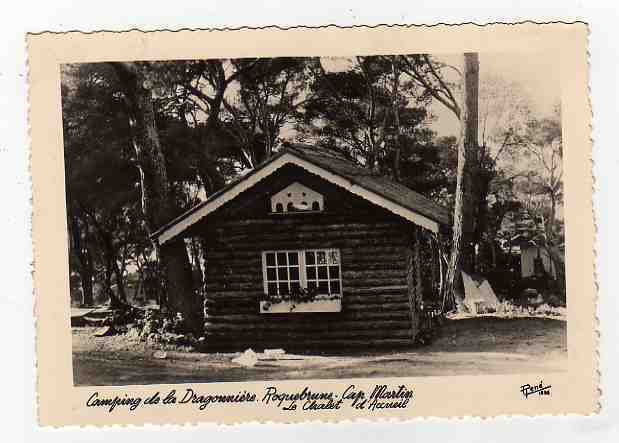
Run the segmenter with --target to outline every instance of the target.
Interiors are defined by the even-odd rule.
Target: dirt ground
[[[284,359],[260,360],[253,368],[246,368],[230,361],[240,353],[225,353],[167,352],[166,359],[158,359],[153,356],[155,349],[137,341],[128,341],[124,336],[92,337],[95,329],[86,327],[73,328],[73,369],[75,385],[122,385],[259,380],[318,379],[456,375],[525,373],[544,371],[563,371],[567,364],[566,325],[564,321],[540,318],[521,318],[505,319],[489,317],[447,320],[433,343],[423,347],[384,352],[322,355],[286,355]]]

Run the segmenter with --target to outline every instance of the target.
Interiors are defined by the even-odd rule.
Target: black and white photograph
[[[567,325],[563,199],[563,153],[558,62],[550,53],[470,53],[458,54],[368,55],[344,57],[291,57],[61,64],[61,82],[69,278],[66,301],[71,307],[73,381],[76,386],[238,381],[508,374],[565,371],[567,363]]]

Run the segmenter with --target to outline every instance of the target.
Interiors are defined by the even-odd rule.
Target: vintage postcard
[[[546,414],[592,414],[598,410],[597,336],[590,128],[591,112],[588,96],[587,27],[583,24],[525,24],[510,25],[408,26],[214,30],[156,32],[36,34],[28,36],[39,422],[45,426],[326,421]]]

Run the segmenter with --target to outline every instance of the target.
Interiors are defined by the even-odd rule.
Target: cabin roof
[[[342,187],[348,191],[432,231],[437,232],[440,225],[449,224],[449,215],[446,208],[435,203],[424,196],[384,176],[378,175],[356,164],[339,153],[321,147],[299,144],[291,144],[282,149],[275,155],[250,172],[236,179],[204,201],[195,206],[160,228],[150,236],[161,244],[177,236],[194,224],[274,172],[286,164],[294,164],[315,174],[330,182]]]

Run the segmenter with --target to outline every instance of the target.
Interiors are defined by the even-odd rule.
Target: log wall
[[[370,348],[411,344],[417,327],[412,322],[410,301],[411,293],[411,225],[400,219],[300,171],[287,171],[246,196],[226,207],[218,217],[203,225],[201,233],[206,241],[206,276],[205,327],[208,346],[214,349],[261,349],[282,346],[285,350]],[[262,252],[266,250],[322,249],[335,248],[340,250],[343,295],[341,313],[325,313],[259,314],[259,300],[263,293]],[[268,196],[293,180],[299,181],[302,176],[304,184],[325,195],[325,212],[316,214],[271,214],[262,206],[268,202]]]

